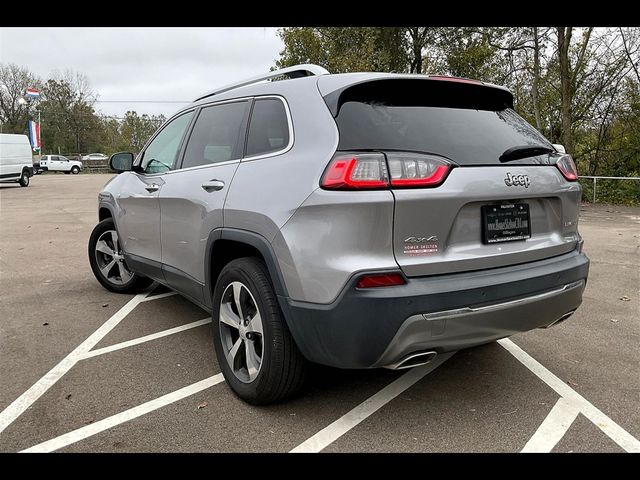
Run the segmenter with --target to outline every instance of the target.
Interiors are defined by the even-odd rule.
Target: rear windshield
[[[452,101],[448,103],[446,97],[429,95],[418,96],[412,101],[409,95],[392,95],[366,96],[360,95],[355,99],[346,97],[340,105],[336,121],[340,133],[339,150],[395,150],[416,151],[441,155],[460,165],[473,165],[502,164],[498,159],[507,149],[517,146],[531,145],[552,147],[549,142],[510,107],[503,105],[491,105],[481,99],[475,104],[473,96],[468,96],[463,103],[454,91],[440,92],[451,95]],[[548,163],[548,155],[513,160],[510,164],[525,164]],[[483,86],[478,92],[491,90]]]

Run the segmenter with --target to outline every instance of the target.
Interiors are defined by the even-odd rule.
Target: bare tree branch
[[[628,49],[624,33],[622,27],[619,27],[619,29],[621,37],[624,50],[631,65],[638,81],[640,82],[640,74],[636,65]],[[637,54],[637,50],[636,48],[636,52]]]

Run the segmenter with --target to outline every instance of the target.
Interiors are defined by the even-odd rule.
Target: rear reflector
[[[577,169],[575,164],[571,156],[567,154],[560,157],[556,163],[557,167],[565,178],[566,180],[571,181],[577,181],[578,175]]]
[[[349,190],[424,187],[435,187],[441,184],[446,178],[451,166],[444,158],[432,155],[408,152],[360,153],[337,152],[327,168],[320,183],[324,189]]]
[[[403,276],[397,273],[393,273],[391,274],[382,274],[368,275],[361,277],[358,281],[356,285],[357,288],[376,288],[392,286],[403,285],[406,283]]]

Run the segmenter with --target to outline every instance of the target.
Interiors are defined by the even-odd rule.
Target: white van
[[[7,134],[0,134],[0,182],[17,182],[23,187],[28,186],[30,177],[34,175],[32,156],[32,149],[27,135]]]

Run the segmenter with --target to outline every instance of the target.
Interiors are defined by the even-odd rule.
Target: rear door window
[[[182,168],[187,168],[196,166],[220,163],[241,158],[244,141],[244,127],[249,101],[242,101],[203,108],[198,116],[192,132],[189,138],[185,152]]]
[[[291,134],[284,102],[278,98],[264,98],[262,99],[256,99],[253,108],[249,128],[245,157],[252,157],[262,155],[272,154],[283,151],[289,147]]]

